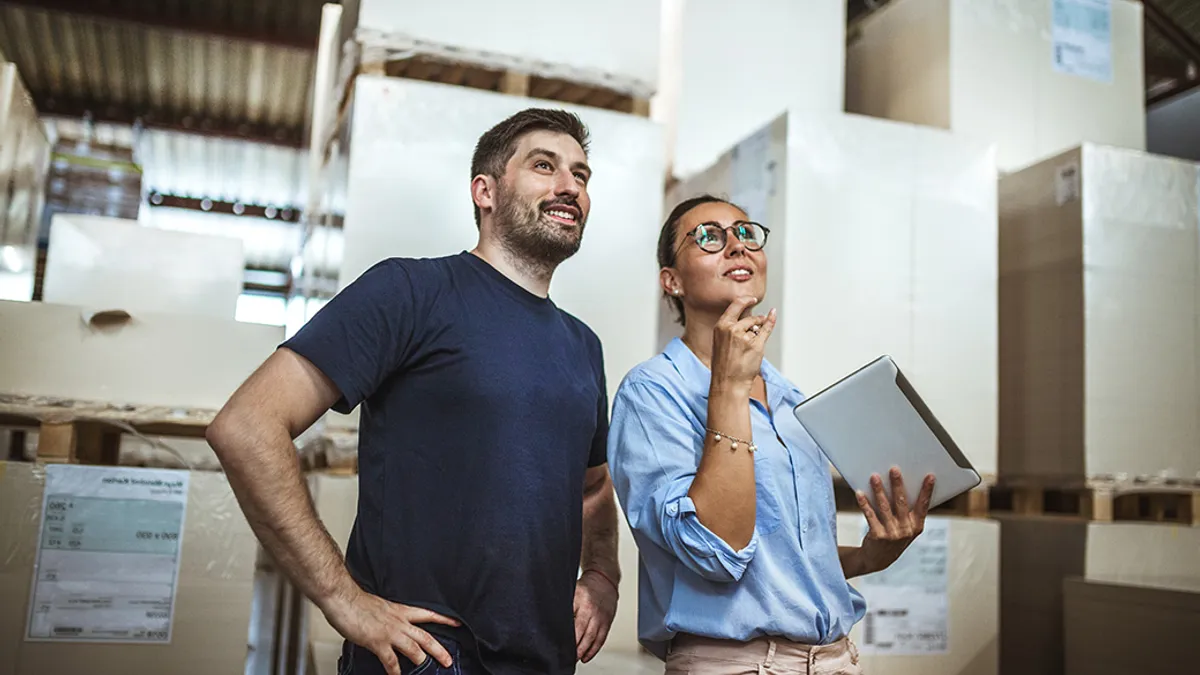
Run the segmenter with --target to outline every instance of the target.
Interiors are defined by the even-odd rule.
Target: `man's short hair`
[[[480,137],[475,147],[471,168],[472,179],[480,174],[500,179],[504,174],[507,163],[513,155],[521,137],[530,132],[543,130],[567,134],[579,143],[586,156],[590,141],[588,129],[577,115],[561,110],[530,108],[518,112],[494,126]],[[476,226],[480,225],[481,212],[476,204],[474,211]]]

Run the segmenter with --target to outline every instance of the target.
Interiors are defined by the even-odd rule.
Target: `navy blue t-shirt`
[[[497,675],[573,673],[576,660],[572,602],[582,540],[582,495],[586,469],[606,462],[607,401],[600,340],[585,324],[555,306],[551,300],[530,294],[473,253],[433,259],[388,259],[374,266],[338,294],[284,345],[312,362],[336,384],[342,396],[333,409],[345,413],[362,403],[359,442],[359,504],[346,555],[348,570],[367,591],[394,602],[428,608],[462,620],[462,630],[427,624],[426,630],[458,640]],[[384,672],[376,658],[364,649],[353,649],[354,673]]]

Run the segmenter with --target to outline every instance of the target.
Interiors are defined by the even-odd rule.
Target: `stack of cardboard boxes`
[[[201,453],[203,428],[230,395],[283,338],[281,327],[235,322],[232,312],[241,289],[242,253],[240,242],[148,230],[131,223],[111,223],[61,216],[54,220],[45,281],[56,302],[0,301],[0,422],[28,426],[35,455],[25,462],[0,462],[0,602],[6,609],[0,621],[0,673],[95,672],[239,673],[272,656],[257,640],[266,633],[257,623],[272,616],[255,594],[270,590],[258,580],[260,549],[222,472],[195,470],[200,464],[216,469],[211,450]],[[120,440],[131,433],[138,438],[146,462],[160,468],[132,468]],[[194,453],[179,452],[180,439],[153,435],[190,435]]]
[[[1100,520],[1142,516],[1137,501],[1175,496],[1184,510],[1200,504],[1200,424],[1195,413],[1200,409],[1200,210],[1196,209],[1200,170],[1195,164],[1126,149],[1086,144],[1001,179],[1001,336],[1000,479],[1036,496],[1053,489],[1076,490],[1093,504],[1089,515]],[[1002,521],[1002,662],[1007,673],[1058,673],[1076,656],[1074,668],[1082,668],[1091,645],[1102,645],[1104,632],[1075,631],[1076,638],[1063,646],[1079,615],[1064,608],[1063,580],[1072,577],[1153,583],[1187,594],[1200,580],[1200,528],[1192,526],[1196,514],[1179,513],[1182,524],[1066,521],[1049,515],[1010,516]],[[1113,594],[1108,606],[1137,594]],[[1126,502],[1103,506],[1113,495]]]

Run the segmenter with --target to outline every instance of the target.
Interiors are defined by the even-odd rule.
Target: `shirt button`
[[[675,516],[678,512],[679,508],[676,503],[672,503],[667,506],[667,511],[668,515]]]

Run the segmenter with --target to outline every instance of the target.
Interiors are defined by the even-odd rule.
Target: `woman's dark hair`
[[[711,203],[721,203],[729,205],[744,211],[743,209],[727,199],[708,194],[702,194],[680,202],[671,212],[664,223],[660,232],[657,249],[657,255],[659,268],[675,267],[678,249],[676,244],[677,228],[679,221],[691,210],[701,205]],[[686,325],[686,319],[682,299],[663,292],[677,315],[676,321],[682,325]]]

